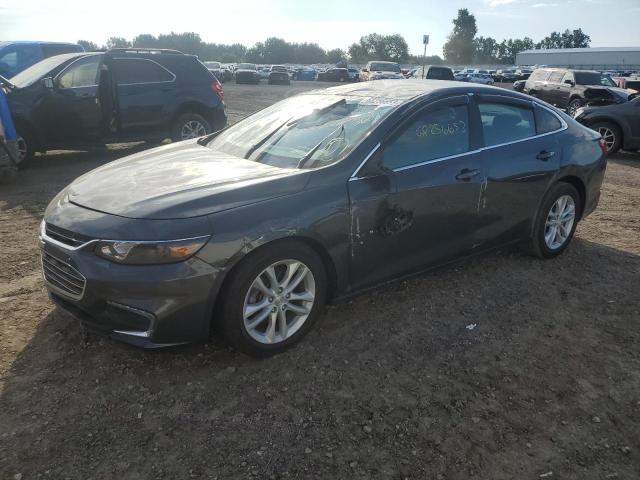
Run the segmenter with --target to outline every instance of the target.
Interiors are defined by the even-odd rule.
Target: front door
[[[43,130],[46,136],[48,146],[68,147],[94,144],[100,142],[102,121],[100,103],[97,98],[98,92],[98,72],[101,61],[101,55],[92,55],[75,60],[59,74],[53,82],[53,87],[47,94],[39,111],[44,118],[46,126]]]
[[[428,265],[443,262],[472,249],[474,233],[478,222],[477,210],[483,176],[480,152],[475,149],[468,95],[433,103],[415,114],[387,139],[368,162],[379,164],[379,172],[357,176],[349,181],[352,247],[351,256],[351,283],[353,287],[365,286],[399,274],[421,269]],[[376,172],[365,165],[364,172]]]

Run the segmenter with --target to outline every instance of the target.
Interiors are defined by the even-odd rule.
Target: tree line
[[[141,34],[130,40],[120,37],[110,37],[103,47],[86,40],[77,41],[88,51],[105,50],[113,48],[155,48],[174,49],[189,54],[197,55],[201,60],[217,60],[225,63],[246,62],[265,64],[293,63],[302,64],[328,63],[333,64],[350,62],[355,63],[365,63],[370,60],[383,60],[401,63],[422,63],[423,57],[409,54],[408,44],[401,34],[384,35],[376,33],[370,33],[348,47],[347,51],[338,48],[325,50],[316,43],[292,43],[276,37],[271,37],[248,48],[240,43],[228,44],[204,42],[199,34],[193,32],[175,33],[155,35]],[[499,42],[490,37],[477,36],[476,18],[466,9],[460,9],[453,23],[454,27],[443,48],[444,59],[437,55],[428,56],[425,60],[427,64],[514,64],[517,52],[535,48],[571,48],[588,47],[591,39],[580,29],[562,32],[554,32],[537,43],[527,37],[520,39],[506,39]]]
[[[453,21],[454,26],[443,48],[444,57],[447,63],[456,64],[515,64],[516,54],[524,50],[537,49],[564,48],[588,48],[592,39],[579,28],[571,31],[568,29],[563,32],[554,32],[537,43],[527,36],[521,39],[505,39],[499,42],[490,37],[476,36],[477,28],[475,16],[466,9],[460,9],[457,16]]]

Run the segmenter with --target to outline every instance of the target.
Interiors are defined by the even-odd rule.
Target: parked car
[[[205,61],[203,63],[208,70],[223,84],[226,80],[221,63],[212,61]]]
[[[534,70],[530,68],[518,68],[515,70],[515,74],[516,80],[525,80],[529,78],[533,72]]]
[[[393,62],[375,61],[373,62],[368,62],[366,66],[362,70],[360,74],[360,81],[391,79],[404,79],[399,64]]]
[[[260,79],[263,80],[268,80],[270,72],[270,67],[268,66],[257,66],[257,71]]]
[[[317,77],[318,81],[343,82],[348,82],[350,79],[349,73],[347,68],[330,68],[322,72],[318,72]]]
[[[317,73],[315,69],[308,67],[302,67],[296,69],[293,75],[293,80],[302,81],[312,81],[316,79]]]
[[[234,72],[235,84],[259,84],[261,76],[257,69],[255,64],[247,63],[239,63]],[[266,71],[265,73],[268,78],[268,74]]]
[[[471,74],[467,74],[468,81],[474,83],[482,84],[487,85],[493,85],[494,83],[493,79],[489,74],[475,73],[469,73]]]
[[[360,80],[359,75],[359,70],[355,68],[348,68],[349,78],[350,81],[352,82],[356,82]]]
[[[606,144],[608,153],[613,154],[622,148],[628,150],[636,150],[640,149],[640,97],[637,97],[628,102],[604,106],[579,108],[576,112],[575,119],[579,122],[591,128],[601,134]]]
[[[445,80],[455,80],[453,72],[450,67],[442,66],[432,65],[428,65],[424,67],[424,79]],[[421,68],[414,73],[414,78],[423,78],[423,69]]]
[[[233,74],[232,70],[228,67],[226,66],[222,66],[221,71],[222,78],[221,82],[225,82],[229,81],[233,79]]]
[[[517,92],[523,92],[526,82],[526,80],[518,80],[513,83],[513,90]]]
[[[493,76],[494,81],[504,83],[511,83],[516,81],[515,69],[498,69]]]
[[[456,74],[454,74],[454,79],[455,81],[466,82],[470,82],[470,78],[469,76],[470,74],[460,72]]]
[[[288,71],[285,66],[279,65],[273,65],[270,69],[268,79],[268,84],[279,84],[290,85],[290,79]]]
[[[631,99],[635,93],[635,91],[620,89],[610,77],[595,71],[549,68],[541,68],[536,70],[525,83],[524,91],[529,94],[567,111],[572,117],[577,109],[587,104],[600,105],[625,102]]]
[[[11,83],[16,87],[9,90],[8,99],[19,136],[20,166],[24,168],[35,153],[53,149],[85,148],[98,145],[142,140],[156,142],[168,137],[176,141],[204,135],[223,128],[227,120],[223,100],[223,91],[220,83],[195,56],[187,55],[175,51],[138,49],[116,49],[103,53],[77,53],[54,56],[37,63],[12,78]]]
[[[0,75],[9,79],[31,66],[46,58],[66,53],[84,52],[84,48],[80,45],[71,43],[53,42],[42,42],[20,41],[18,42],[0,42]]]
[[[206,340],[212,328],[237,349],[255,356],[274,355],[299,341],[318,321],[324,302],[466,256],[510,244],[524,243],[529,251],[541,258],[555,257],[568,248],[578,222],[596,209],[607,161],[601,136],[564,114],[535,99],[500,88],[411,80],[351,84],[290,97],[208,137],[159,147],[105,165],[78,178],[56,196],[45,211],[40,233],[44,282],[53,300],[92,328],[140,346],[153,347]]]

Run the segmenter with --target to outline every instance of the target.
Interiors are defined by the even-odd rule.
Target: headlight
[[[170,241],[99,241],[95,248],[95,252],[98,256],[117,263],[135,265],[144,265],[174,263],[184,261],[191,257],[196,253],[205,245],[209,238],[209,236]]]
[[[576,119],[580,117],[584,114],[585,110],[584,107],[579,107],[574,113],[574,118]]]

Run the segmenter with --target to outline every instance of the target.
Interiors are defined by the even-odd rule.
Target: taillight
[[[599,140],[599,144],[602,151],[605,156],[607,155],[607,146],[605,141],[604,138],[600,138]]]
[[[220,99],[220,100],[224,100],[224,94],[222,86],[220,82],[216,79],[211,85],[211,88],[213,92],[217,94]]]

